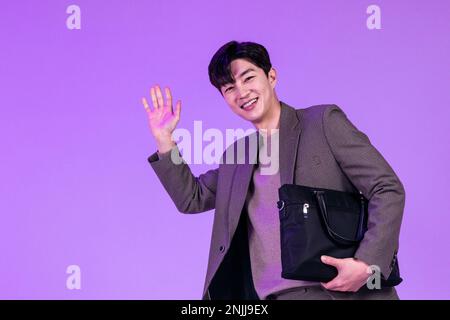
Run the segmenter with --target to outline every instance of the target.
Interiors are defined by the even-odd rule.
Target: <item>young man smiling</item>
[[[302,109],[296,109],[279,100],[276,93],[277,74],[264,47],[257,43],[231,41],[220,48],[213,57],[209,66],[210,81],[219,91],[233,112],[255,126],[260,141],[259,152],[266,152],[270,145],[279,141],[279,148],[270,158],[280,162],[276,174],[266,175],[262,173],[263,163],[225,163],[195,178],[186,163],[175,165],[171,160],[170,153],[180,154],[171,136],[180,118],[181,100],[173,111],[170,88],[165,89],[166,99],[165,103],[159,86],[151,87],[152,110],[144,97],[143,103],[148,115],[150,129],[156,140],[158,150],[147,159],[181,213],[195,213],[215,209],[215,213],[208,266],[202,299],[399,299],[394,288],[369,290],[365,285],[369,276],[368,269],[370,265],[377,265],[386,279],[393,270],[398,270],[397,255],[399,234],[404,205],[404,188],[395,173],[379,152],[372,146],[367,136],[356,128],[337,105],[320,105]],[[368,229],[354,257],[344,259],[322,256],[322,262],[337,267],[338,275],[327,284],[281,278],[279,219],[276,205],[279,187],[287,182],[350,192],[361,191],[369,201]],[[236,143],[224,152],[223,157],[235,148]]]

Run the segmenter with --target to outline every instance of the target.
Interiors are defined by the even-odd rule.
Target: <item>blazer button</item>
[[[219,248],[219,250],[222,254],[225,250],[225,248],[222,244]]]

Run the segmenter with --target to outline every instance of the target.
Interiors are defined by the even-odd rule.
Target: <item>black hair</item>
[[[209,78],[212,85],[218,89],[222,95],[221,87],[229,83],[234,83],[235,81],[232,74],[231,75],[230,65],[233,60],[240,59],[244,59],[262,69],[263,69],[267,77],[272,66],[268,52],[265,47],[257,43],[251,42],[244,42],[230,41],[222,46],[213,56],[208,67]]]

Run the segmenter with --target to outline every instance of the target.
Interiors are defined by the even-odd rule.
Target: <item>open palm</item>
[[[159,86],[151,87],[151,96],[153,107],[153,111],[149,106],[145,97],[142,98],[142,102],[147,112],[149,124],[152,133],[155,138],[170,137],[180,119],[181,105],[181,101],[178,99],[174,113],[172,103],[172,97],[170,89],[166,86],[165,90],[166,100],[164,104],[164,102],[161,90]]]

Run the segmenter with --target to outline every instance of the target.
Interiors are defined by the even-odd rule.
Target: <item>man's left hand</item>
[[[335,291],[350,292],[355,292],[359,290],[367,281],[370,275],[369,271],[369,266],[365,262],[351,258],[336,258],[328,256],[322,256],[321,259],[323,263],[336,267],[338,274],[335,278],[330,281],[326,283],[320,283],[323,287],[329,290]]]

